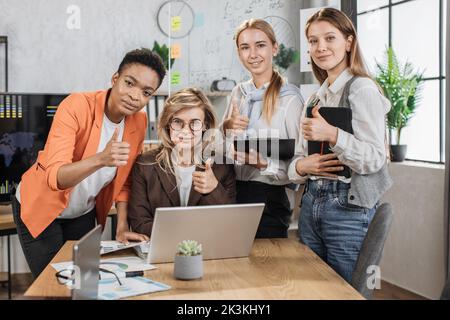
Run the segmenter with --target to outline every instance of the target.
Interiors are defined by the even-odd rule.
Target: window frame
[[[445,68],[445,57],[444,53],[445,49],[444,29],[444,14],[447,14],[444,11],[444,0],[439,0],[439,76],[435,77],[430,77],[424,78],[425,82],[429,81],[438,80],[439,82],[439,149],[440,161],[433,161],[407,158],[406,160],[417,161],[431,163],[444,164],[445,156],[445,115],[444,111],[446,107],[445,94],[445,83],[446,79]],[[362,15],[368,14],[381,9],[388,9],[388,19],[389,23],[388,30],[389,35],[388,36],[389,41],[388,42],[389,47],[392,47],[392,36],[393,32],[392,11],[393,7],[402,5],[403,4],[418,1],[416,0],[405,0],[394,3],[392,0],[388,0],[388,4],[360,12],[356,11],[358,17]]]

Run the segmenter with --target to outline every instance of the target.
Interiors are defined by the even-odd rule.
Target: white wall
[[[162,44],[169,44],[167,37],[162,33],[157,24],[157,11],[166,0],[135,0],[131,1],[111,0],[0,0],[0,35],[8,35],[9,49],[9,91],[13,92],[62,93],[102,89],[109,85],[111,77],[126,52],[139,47],[152,47],[155,40]],[[299,11],[303,2],[295,0],[242,0],[238,1],[224,0],[183,0],[193,9],[195,16],[195,25],[189,36],[172,41],[181,45],[181,57],[174,62],[173,70],[181,73],[180,85],[173,86],[172,91],[190,85],[208,89],[213,80],[226,77],[239,81],[248,76],[239,61],[233,39],[235,29],[243,20],[251,18],[270,18],[280,42],[285,41],[287,45],[299,48]],[[287,74],[291,83],[299,83],[299,64],[290,67]],[[80,14],[75,16],[70,9],[74,5]],[[79,28],[70,22],[79,21]]]
[[[380,265],[382,278],[391,283],[428,298],[435,299],[439,298],[445,282],[444,227],[444,175],[445,171],[443,165],[431,165],[412,163],[395,164],[390,163],[390,172],[394,180],[394,185],[382,201],[392,203],[394,210],[394,221],[389,236],[385,245],[382,261]]]
[[[31,272],[27,264],[17,235],[12,235],[14,236],[10,236],[11,246],[11,271],[14,273],[24,273]],[[7,236],[0,238],[0,272],[7,272],[8,268],[7,255]]]

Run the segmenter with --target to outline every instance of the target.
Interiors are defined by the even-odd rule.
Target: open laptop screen
[[[148,263],[170,262],[174,260],[177,244],[184,240],[195,240],[202,244],[203,254],[203,259],[215,259],[245,257],[249,255],[264,207],[264,203],[251,204],[181,207],[161,208],[156,209],[155,218],[153,225],[148,258]]]

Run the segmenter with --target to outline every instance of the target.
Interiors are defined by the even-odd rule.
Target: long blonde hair
[[[339,10],[332,8],[323,8],[309,18],[306,24],[305,33],[307,39],[309,30],[312,23],[319,21],[325,21],[331,24],[341,32],[347,40],[350,36],[353,38],[350,51],[347,55],[347,64],[351,72],[354,76],[372,78],[367,70],[359,45],[356,30],[351,20],[346,14]],[[316,65],[311,58],[312,69],[315,76],[322,85],[328,77],[327,72]]]
[[[270,125],[272,117],[275,112],[277,105],[277,101],[279,94],[281,88],[284,82],[282,77],[277,70],[273,69],[272,78],[271,76],[270,84],[266,91],[264,95],[263,109],[262,114],[263,117]],[[250,19],[243,22],[238,28],[235,34],[234,39],[236,43],[237,48],[239,48],[239,42],[238,44],[239,37],[242,32],[247,29],[256,29],[261,31],[265,33],[271,42],[274,47],[277,43],[275,33],[273,29],[269,23],[261,19]]]
[[[175,174],[174,165],[172,162],[171,154],[175,146],[170,137],[170,123],[176,113],[186,109],[195,108],[199,107],[203,110],[205,117],[203,131],[217,127],[217,119],[210,101],[202,91],[196,88],[185,88],[171,95],[165,102],[164,108],[159,118],[158,125],[158,136],[162,143],[156,152],[157,152],[155,160],[163,171]]]

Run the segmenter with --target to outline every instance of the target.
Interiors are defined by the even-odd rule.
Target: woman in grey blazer
[[[385,116],[390,108],[390,104],[366,70],[358,44],[356,31],[350,19],[340,10],[325,8],[312,16],[307,23],[306,30],[313,71],[321,86],[318,92],[308,101],[307,106],[312,108],[312,117],[305,117],[305,108],[301,123],[302,138],[299,142],[297,150],[299,156],[290,165],[288,173],[291,180],[306,184],[306,190],[302,199],[299,233],[300,240],[307,245],[345,279],[350,282],[363,240],[376,209],[378,201],[391,184],[391,179],[386,168],[387,158],[385,144]],[[350,108],[352,112],[352,134],[329,124],[319,112],[319,107],[331,107]],[[324,154],[308,152],[308,141],[327,142],[332,153]],[[343,174],[344,165],[350,169],[350,174]]]

